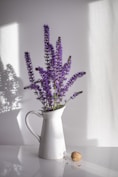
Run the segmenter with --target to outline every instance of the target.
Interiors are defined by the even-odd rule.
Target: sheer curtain
[[[89,49],[89,61],[88,84],[88,112],[87,133],[87,138],[91,140],[93,139],[97,140],[97,146],[118,146],[118,0],[101,0],[99,1],[94,1],[89,4],[89,43],[88,41]]]

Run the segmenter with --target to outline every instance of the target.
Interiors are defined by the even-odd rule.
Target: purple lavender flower
[[[62,50],[61,37],[58,37],[58,39],[56,43],[56,57],[57,63],[57,67],[60,67],[61,69],[62,65]]]
[[[50,40],[49,27],[48,25],[44,25],[44,45],[45,59],[47,68],[50,68],[50,45],[49,47]]]
[[[27,67],[28,75],[29,75],[29,79],[30,83],[34,83],[35,79],[34,75],[32,62],[30,56],[29,52],[25,52],[25,59]]]
[[[38,97],[42,98],[41,101],[41,102],[45,103],[43,101],[44,97],[44,94],[41,87],[35,83],[39,83],[39,81],[35,81],[35,79],[33,69],[32,63],[29,52],[25,52],[25,58],[28,72],[30,84],[29,86],[24,87],[24,89],[30,89],[34,90],[34,92],[37,96],[38,94]],[[41,84],[41,81],[40,82]]]
[[[45,69],[39,66],[34,69],[39,72],[40,78],[37,80],[35,80],[32,63],[29,52],[25,52],[25,57],[27,69],[29,77],[30,85],[25,87],[25,89],[33,89],[37,95],[37,99],[39,99],[43,105],[43,109],[46,111],[54,110],[60,108],[63,104],[63,100],[66,94],[66,93],[76,80],[86,74],[86,72],[78,72],[75,74],[65,83],[66,80],[71,68],[71,57],[70,55],[67,61],[67,62],[63,64],[62,61],[62,50],[61,37],[58,37],[57,41],[56,42],[56,50],[50,42],[49,26],[48,25],[44,25],[44,43],[45,61],[46,67]],[[83,92],[81,91],[77,92],[76,92],[69,98],[71,99],[68,100],[73,99]]]
[[[68,61],[63,65],[62,70],[62,74],[63,80],[66,80],[66,78],[67,80],[66,75],[68,75],[71,67],[71,61],[72,63],[71,58],[71,56],[69,56]]]
[[[56,43],[56,78],[59,82],[59,83],[63,80],[62,75],[62,50],[61,37],[58,37],[58,39]]]
[[[47,70],[47,71],[42,68],[43,67],[39,67],[35,69],[38,70],[41,77],[42,77],[41,82],[41,86],[43,90],[43,94],[46,96],[44,96],[47,100],[47,104],[49,107],[52,106],[52,101],[53,103],[52,98],[52,94],[51,89],[52,89],[50,84],[50,80],[51,76],[50,74],[51,74],[49,70]]]
[[[56,71],[56,63],[57,65],[56,61],[56,57],[54,49],[55,48],[51,45],[53,44],[49,44],[50,58],[50,65],[48,69],[51,73],[52,78],[53,76],[53,81],[55,79]]]
[[[74,83],[76,80],[86,74],[86,72],[79,72],[75,74],[68,80],[68,81],[64,87],[64,89],[63,87],[61,91],[65,94],[68,90]]]

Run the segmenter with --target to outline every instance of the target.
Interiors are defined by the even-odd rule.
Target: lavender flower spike
[[[50,41],[49,30],[49,26],[48,25],[44,25],[44,47],[45,57],[44,55],[47,67],[48,68],[50,68],[50,46],[49,45]]]
[[[68,90],[73,84],[77,79],[77,78],[81,77],[87,73],[85,72],[79,72],[75,74],[70,78],[70,79],[62,90],[63,93],[66,93]]]
[[[30,83],[34,83],[35,80],[34,76],[32,63],[29,52],[25,52],[25,59],[27,67],[28,75],[29,75],[29,79]]]

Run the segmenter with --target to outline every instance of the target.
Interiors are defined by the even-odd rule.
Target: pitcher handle
[[[26,114],[25,119],[25,123],[28,129],[35,138],[40,142],[41,136],[40,136],[37,134],[35,132],[29,122],[29,116],[30,114],[34,114],[40,117],[42,117],[42,114],[38,112],[32,111],[30,111]]]

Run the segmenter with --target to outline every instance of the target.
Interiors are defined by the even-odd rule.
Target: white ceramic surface
[[[67,151],[66,157],[64,159],[58,160],[45,160],[38,157],[37,154],[38,147],[36,146],[0,146],[0,177],[80,177],[118,177],[118,148],[103,147],[70,147]],[[74,151],[75,150],[81,152],[82,156],[82,160],[79,162],[74,163],[76,162],[71,161],[70,155],[72,151]]]

